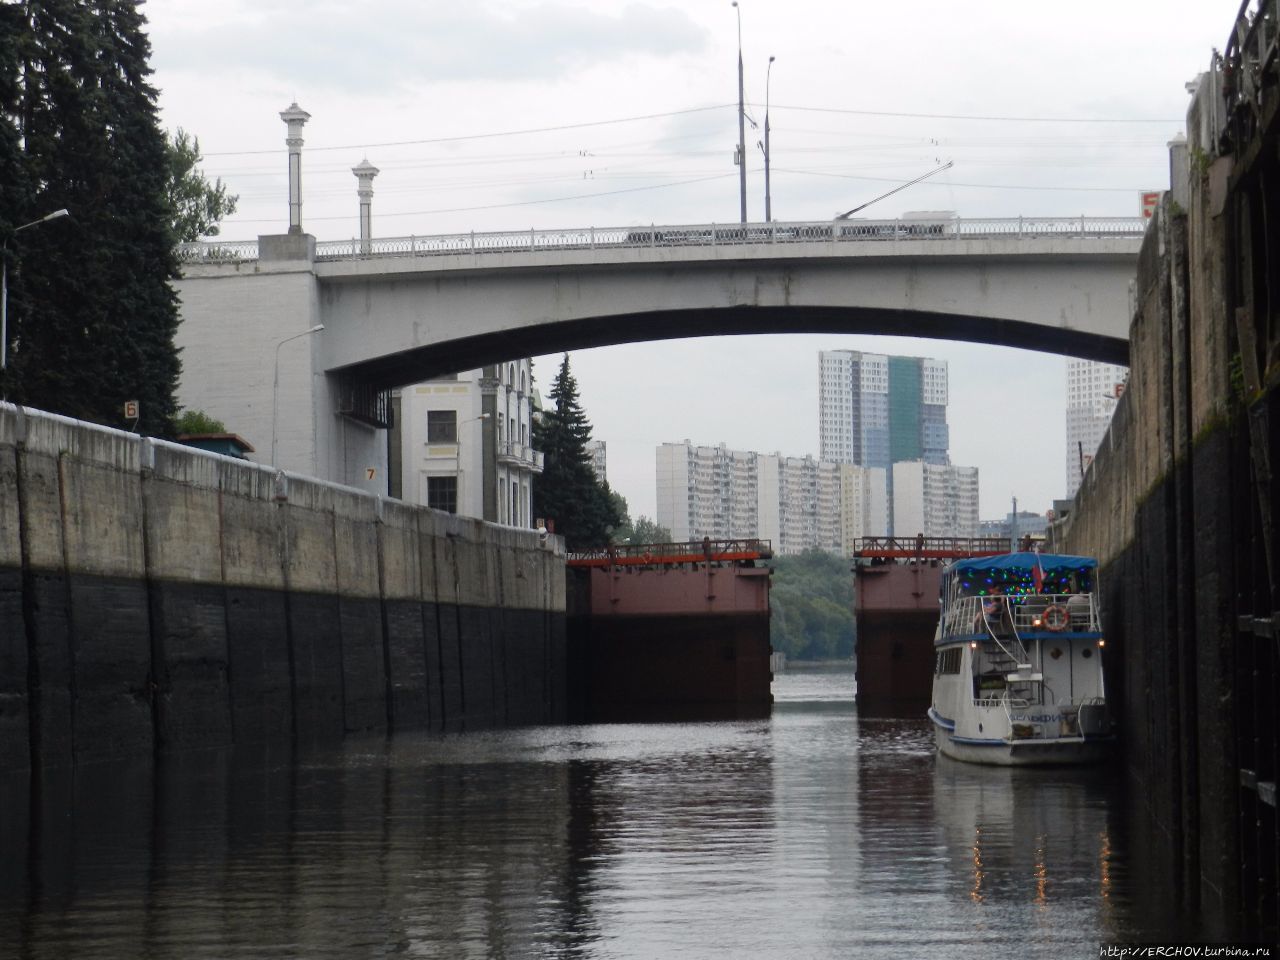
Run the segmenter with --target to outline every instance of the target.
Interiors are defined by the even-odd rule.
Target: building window
[[[458,482],[456,476],[427,477],[427,507],[451,513],[457,513],[457,498]]]
[[[457,410],[429,410],[427,414],[427,443],[457,443]]]

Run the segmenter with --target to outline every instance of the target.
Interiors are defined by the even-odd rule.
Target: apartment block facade
[[[657,450],[657,522],[670,529],[675,540],[757,537],[770,540],[778,555],[791,555],[815,548],[837,553],[848,553],[857,537],[887,533],[886,472],[845,466],[812,458],[731,450],[724,446],[696,446],[688,442],[662,444]]]
[[[926,537],[945,536],[974,537],[979,534],[979,472],[977,467],[931,464],[920,460],[893,463],[893,531],[896,536],[904,537],[923,533]]]
[[[1128,367],[1072,358],[1067,360],[1066,389],[1066,497],[1074,496],[1108,428],[1117,403],[1127,381]]]

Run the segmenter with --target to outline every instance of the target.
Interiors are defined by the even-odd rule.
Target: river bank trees
[[[771,643],[774,649],[786,653],[789,659],[802,660],[848,659],[852,656],[854,639],[853,594],[853,577],[848,559],[815,549],[793,556],[776,558],[770,562],[773,572],[770,599],[771,613]]]

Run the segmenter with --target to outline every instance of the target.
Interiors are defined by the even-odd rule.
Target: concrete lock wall
[[[482,524],[223,457],[8,405],[0,405],[0,770],[295,737],[309,742],[387,726],[454,728],[560,721],[565,717],[564,558],[560,540],[541,541],[536,532]]]
[[[1197,173],[1165,196],[1143,245],[1135,287],[1128,386],[1068,517],[1055,532],[1058,550],[1098,556],[1101,566],[1110,698],[1118,709],[1126,770],[1147,809],[1161,846],[1168,847],[1172,883],[1185,904],[1200,907],[1226,930],[1240,901],[1236,795],[1240,779],[1233,741],[1235,672],[1233,515],[1241,470],[1239,406],[1232,401],[1226,286],[1230,263],[1224,223],[1211,209],[1209,179]]]

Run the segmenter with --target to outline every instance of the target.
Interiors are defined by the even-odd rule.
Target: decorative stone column
[[[280,113],[280,117],[289,126],[286,141],[289,153],[289,235],[302,235],[301,216],[301,167],[302,127],[310,119],[310,114],[300,108],[295,100],[288,109]]]
[[[360,243],[360,253],[365,254],[371,253],[371,204],[373,193],[373,180],[380,171],[365,158],[360,164],[352,169],[353,174],[358,178],[358,184]]]

